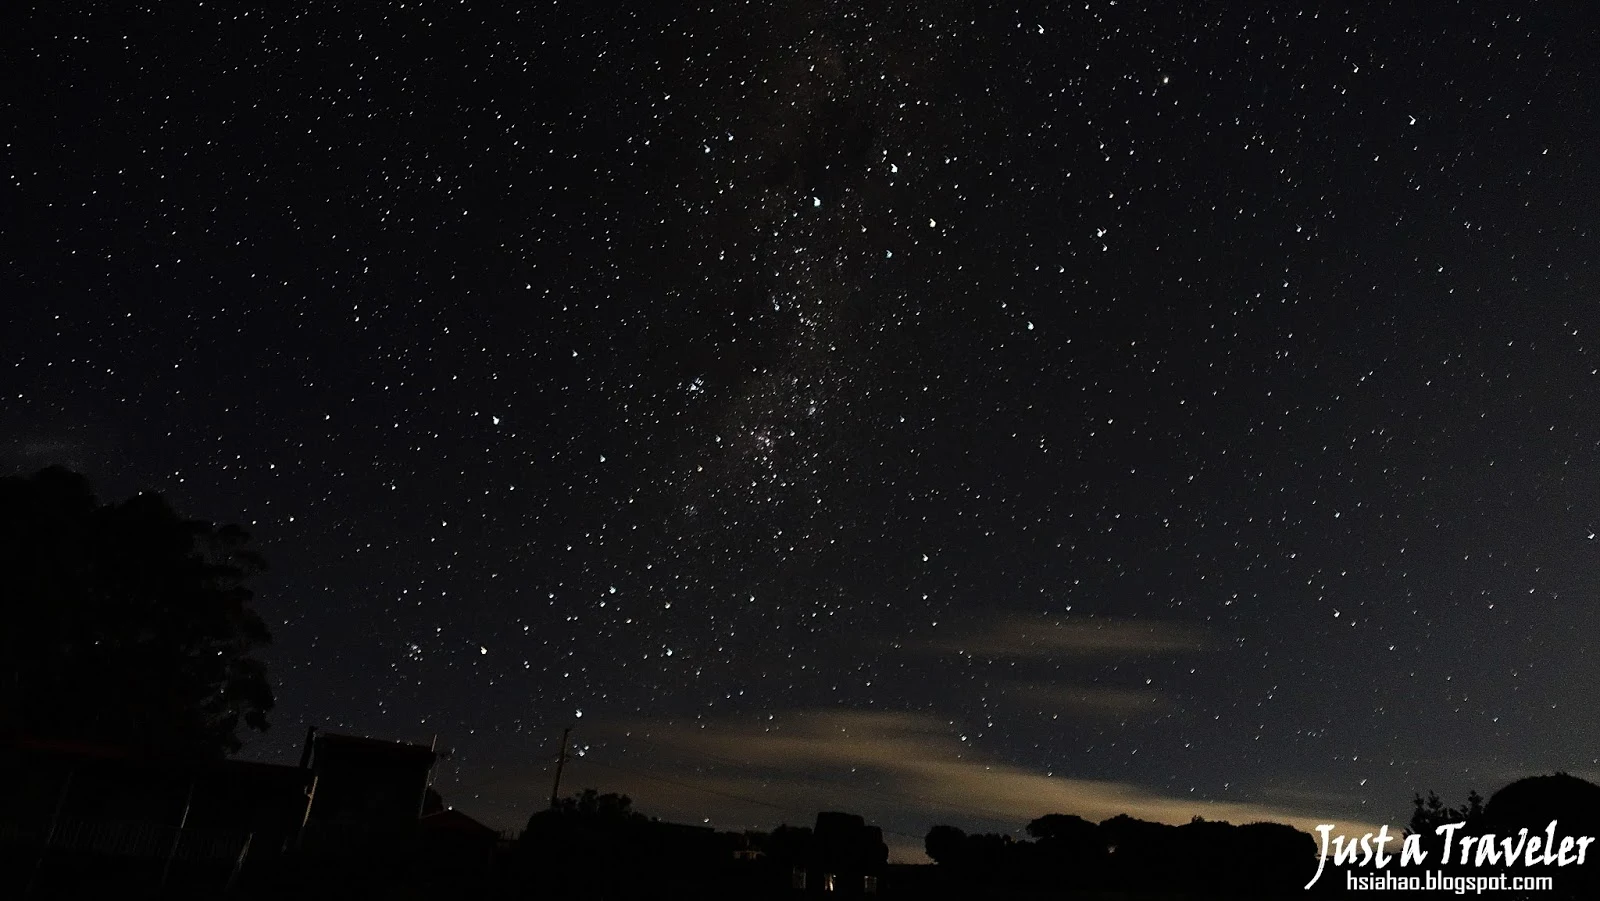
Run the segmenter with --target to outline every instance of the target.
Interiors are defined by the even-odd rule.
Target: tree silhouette
[[[240,725],[264,731],[274,700],[263,666],[250,652],[271,642],[268,629],[248,605],[252,596],[244,581],[265,567],[242,528],[183,519],[157,494],[141,494],[120,503],[99,503],[84,476],[54,466],[31,476],[0,478],[0,613],[7,623],[0,636],[0,734],[98,741],[184,755],[219,756],[240,749]]]
[[[613,793],[600,794],[596,789],[588,788],[576,795],[560,799],[553,809],[558,815],[577,816],[604,822],[620,822],[643,821],[646,817],[632,809],[632,801],[629,796]]]
[[[965,831],[952,826],[940,824],[931,828],[924,841],[925,852],[929,858],[939,864],[947,866],[958,866],[964,862],[964,849],[967,838]]]
[[[1455,848],[1465,836],[1495,836],[1501,842],[1518,840],[1519,834],[1542,837],[1550,822],[1557,822],[1561,836],[1600,836],[1600,786],[1565,773],[1522,778],[1494,792],[1487,801],[1475,791],[1469,794],[1467,803],[1457,807],[1448,806],[1432,791],[1425,800],[1420,794],[1413,799],[1413,813],[1406,833],[1420,836],[1421,847],[1433,862],[1439,860],[1446,839],[1435,834],[1437,826],[1461,823]],[[1553,870],[1513,868],[1516,874],[1554,876],[1554,891],[1539,891],[1537,897],[1555,899],[1600,897],[1600,858],[1590,855],[1583,866],[1568,866]],[[1463,862],[1459,851],[1443,869],[1457,874],[1490,875],[1507,871],[1494,865]]]
[[[1052,873],[1055,881],[1063,887],[1082,889],[1097,885],[1103,880],[1107,862],[1106,841],[1096,824],[1076,815],[1048,814],[1030,822],[1025,829],[1037,842],[1040,865]]]
[[[1532,834],[1543,834],[1549,823],[1556,822],[1561,836],[1600,837],[1600,786],[1563,772],[1520,779],[1494,792],[1482,809],[1482,819],[1485,830],[1501,835],[1513,835],[1524,827]],[[1600,854],[1590,847],[1583,864],[1545,870],[1554,877],[1554,892],[1540,892],[1539,896],[1554,899],[1600,898]]]
[[[734,860],[734,851],[744,838],[731,833],[718,833],[711,828],[663,822],[634,811],[629,796],[587,789],[533,814],[517,843],[515,854],[524,881],[537,887],[540,898],[603,899],[655,896],[676,897],[708,897],[701,890],[713,883]]]
[[[1455,822],[1474,823],[1481,817],[1483,810],[1483,798],[1474,790],[1469,793],[1468,803],[1459,807],[1447,807],[1435,792],[1430,791],[1426,802],[1419,793],[1413,799],[1414,810],[1408,826],[1407,832],[1431,837],[1438,826]]]
[[[1406,835],[1417,835],[1420,848],[1425,852],[1430,860],[1439,860],[1446,840],[1436,832],[1439,826],[1454,823],[1463,823],[1463,834],[1476,834],[1482,825],[1483,798],[1474,790],[1469,793],[1468,803],[1455,807],[1446,805],[1436,792],[1430,791],[1426,799],[1419,793],[1414,796],[1412,814],[1405,831]]]
[[[1510,832],[1517,828],[1543,829],[1550,820],[1558,820],[1564,833],[1600,835],[1600,786],[1564,772],[1528,777],[1515,781],[1495,792],[1481,812],[1487,827],[1498,832]]]
[[[1239,826],[1198,817],[1181,827],[1141,820],[1122,814],[1096,824],[1075,815],[1047,814],[1028,823],[1027,831],[1035,842],[1014,841],[1003,835],[969,835],[950,825],[934,826],[927,835],[924,848],[952,883],[968,893],[1002,889],[1033,897],[1062,893],[1127,892],[1181,895],[1185,897],[1280,898],[1299,893],[1315,870],[1318,846],[1311,835],[1284,824],[1257,822]]]
[[[1058,814],[1052,813],[1035,819],[1025,827],[1028,835],[1046,845],[1098,844],[1098,838],[1096,834],[1096,824],[1075,815]]]

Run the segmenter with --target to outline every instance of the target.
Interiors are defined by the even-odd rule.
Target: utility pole
[[[572,727],[566,727],[563,731],[560,749],[557,760],[553,786],[550,798],[550,809],[557,809],[562,772],[567,755],[568,738]]]

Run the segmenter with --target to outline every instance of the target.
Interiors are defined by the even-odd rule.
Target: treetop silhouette
[[[240,749],[240,727],[264,731],[275,700],[263,666],[251,653],[271,642],[269,630],[249,606],[252,595],[245,582],[266,567],[242,528],[181,518],[159,494],[142,493],[119,503],[100,503],[84,476],[55,466],[30,476],[0,478],[0,612],[6,623],[0,642],[0,735],[98,742],[182,755],[219,756]]]

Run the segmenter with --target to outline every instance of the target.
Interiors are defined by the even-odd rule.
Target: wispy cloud
[[[1096,821],[1122,814],[1179,825],[1197,816],[1239,823],[1266,821],[1286,823],[1309,832],[1321,823],[1336,822],[1343,833],[1358,834],[1377,825],[1332,818],[1332,812],[1357,809],[1360,799],[1280,797],[1264,801],[1208,800],[1129,782],[1071,777],[1014,764],[986,750],[955,721],[924,711],[818,710],[781,712],[759,721],[666,721],[649,718],[584,726],[595,752],[569,764],[568,782],[631,794],[640,810],[663,818],[733,828],[766,828],[781,822],[807,825],[819,810],[852,810],[883,826],[895,860],[923,861],[921,839],[932,825],[946,823],[970,830],[1020,832],[1030,820],[1049,813],[1071,813]],[[1006,671],[1047,668],[1051,675],[1000,677],[1007,693],[1021,703],[1072,719],[1171,713],[1172,699],[1152,689],[1063,681],[1071,669],[1059,664],[1156,655],[1202,653],[1220,644],[1203,628],[1165,620],[1001,615],[962,634],[895,643],[903,650],[935,657],[951,654],[1034,665]],[[530,784],[549,777],[529,775]]]
[[[925,643],[928,649],[979,656],[1024,659],[1170,653],[1205,650],[1213,644],[1206,631],[1171,621],[1078,617],[1068,618],[1010,615],[998,619],[965,636],[939,638]]]
[[[1137,714],[1165,712],[1172,708],[1169,698],[1153,690],[1042,683],[1017,683],[1009,691],[1043,713],[1091,716],[1120,717]]]
[[[953,724],[931,715],[903,712],[820,711],[782,715],[769,723],[679,724],[632,722],[617,739],[647,753],[628,755],[636,761],[624,769],[602,762],[611,755],[595,755],[593,775],[632,794],[642,809],[664,817],[698,821],[704,816],[725,827],[731,823],[802,822],[817,810],[844,808],[900,831],[889,841],[899,859],[920,860],[920,836],[936,822],[971,829],[1004,829],[1017,834],[1029,820],[1051,812],[1072,813],[1097,821],[1122,813],[1159,822],[1184,823],[1196,815],[1239,823],[1265,820],[1287,823],[1308,831],[1329,819],[1327,811],[1307,806],[1207,801],[1122,782],[1063,777],[1011,764],[975,749]],[[1340,822],[1341,831],[1364,831],[1367,825]]]

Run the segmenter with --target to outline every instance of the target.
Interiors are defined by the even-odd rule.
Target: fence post
[[[251,832],[247,837],[240,851],[231,874],[224,889],[224,896],[231,894],[239,876],[244,862],[248,854],[255,833]]]
[[[68,771],[56,804],[45,840],[35,864],[33,871],[23,893],[24,898],[30,897],[37,882],[45,859],[53,843],[65,802],[76,772],[75,768]]]
[[[165,887],[177,852],[182,839],[183,833],[192,804],[195,787],[196,779],[192,776],[182,816],[172,843],[164,866],[160,884],[163,888]]]

